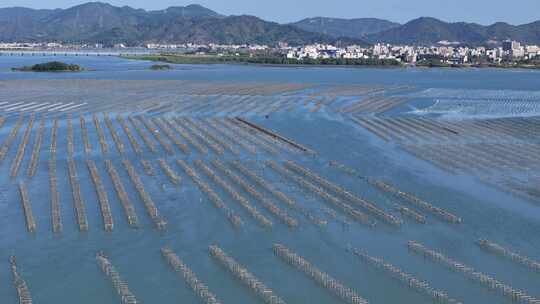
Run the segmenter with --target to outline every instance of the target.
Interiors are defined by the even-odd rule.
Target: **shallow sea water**
[[[46,132],[37,175],[27,183],[38,229],[34,235],[27,232],[16,184],[9,176],[9,168],[22,136],[18,136],[5,160],[0,165],[0,267],[0,298],[2,303],[14,303],[18,299],[9,270],[8,257],[16,254],[21,273],[28,284],[35,303],[59,304],[70,303],[119,303],[120,299],[96,264],[95,253],[103,249],[141,303],[200,303],[181,277],[173,272],[160,255],[159,248],[169,245],[223,303],[263,303],[208,255],[208,245],[216,244],[246,267],[288,303],[340,303],[336,297],[275,256],[271,248],[273,243],[282,243],[373,303],[432,303],[431,299],[413,291],[384,272],[361,262],[346,250],[351,246],[387,261],[465,303],[512,303],[508,299],[440,265],[407,252],[407,240],[416,240],[540,299],[540,275],[503,258],[485,253],[474,242],[484,237],[540,261],[540,206],[489,187],[470,175],[452,175],[406,153],[394,144],[385,142],[331,110],[315,113],[299,110],[288,113],[276,113],[268,117],[246,116],[251,120],[317,151],[316,157],[286,152],[276,157],[278,161],[291,159],[334,182],[392,212],[397,200],[368,185],[363,176],[385,180],[461,217],[464,223],[457,225],[449,224],[428,215],[428,223],[420,226],[407,218],[399,230],[380,223],[373,229],[355,222],[345,225],[325,215],[323,201],[280,178],[276,173],[264,168],[263,162],[274,157],[267,154],[220,157],[225,161],[238,159],[272,181],[274,186],[294,197],[297,203],[329,221],[327,228],[317,228],[298,212],[290,211],[301,222],[298,228],[290,230],[253,201],[262,213],[274,221],[273,230],[264,229],[222,191],[216,191],[245,221],[243,228],[236,231],[173,161],[176,157],[184,159],[194,168],[193,160],[202,159],[208,164],[216,155],[168,156],[160,153],[182,177],[181,186],[172,186],[153,160],[156,177],[147,177],[124,135],[122,139],[128,151],[126,157],[131,160],[168,225],[165,232],[155,230],[124,170],[110,134],[103,124],[111,153],[102,157],[90,116],[85,115],[94,152],[88,157],[95,160],[109,196],[115,227],[112,233],[104,232],[96,194],[86,166],[78,120],[74,117],[75,156],[89,223],[89,233],[79,233],[75,220],[66,164],[66,125],[63,119],[58,133],[57,172],[64,229],[61,235],[52,235],[50,219],[50,203],[47,164],[50,135]],[[34,79],[177,80],[259,82],[296,82],[316,85],[349,84],[372,85],[412,85],[418,93],[430,89],[509,91],[537,91],[540,73],[535,71],[491,70],[296,68],[246,66],[180,66],[174,71],[156,72],[145,70],[151,63],[110,58],[53,58],[79,63],[93,71],[76,74],[30,74],[9,72],[9,68],[48,60],[52,58],[0,57],[0,80]],[[102,159],[113,159],[140,219],[140,229],[129,228]],[[328,164],[332,159],[356,170],[360,176],[352,176]],[[21,172],[27,168],[36,131],[31,135]],[[0,139],[6,138],[16,119],[11,118],[0,131]],[[403,106],[395,115],[412,111],[412,106]],[[156,156],[147,151],[142,157],[154,160]],[[120,125],[114,120],[117,132],[123,135]],[[52,120],[48,120],[47,131],[51,128]],[[209,184],[213,185],[207,177],[200,173]],[[424,103],[419,97],[417,105]]]

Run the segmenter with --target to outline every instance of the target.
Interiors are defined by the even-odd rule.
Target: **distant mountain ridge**
[[[309,18],[290,24],[307,31],[321,33],[330,35],[334,37],[343,37],[364,38],[366,35],[378,33],[401,26],[400,24],[386,20],[374,18],[364,18],[348,19],[321,17],[317,17],[313,18]]]
[[[416,19],[402,25],[385,20],[370,18],[346,19],[318,17],[305,19],[291,24],[280,24],[263,20],[253,16],[225,16],[199,5],[171,7],[163,10],[148,11],[127,6],[119,7],[99,2],[91,2],[65,9],[38,10],[20,7],[0,8],[0,41],[9,42],[37,42],[92,43],[140,45],[147,43],[183,43],[264,44],[274,45],[280,42],[286,42],[292,45],[301,45],[313,43],[354,44],[384,43],[418,45],[432,45],[442,41],[447,41],[470,45],[483,45],[492,40],[501,41],[509,39],[531,44],[540,44],[540,21],[522,25],[512,25],[500,22],[487,26],[466,22],[449,23],[434,18],[424,17]]]
[[[327,35],[305,31],[296,27],[267,21],[251,16],[224,16],[199,5],[191,5],[183,7],[171,7],[164,10],[148,11],[141,9],[135,9],[128,6],[118,7],[99,2],[91,2],[66,9],[46,10],[37,10],[22,8],[8,8],[0,9],[0,41],[11,41],[42,42],[47,41],[101,43],[109,44],[116,43],[125,43],[133,45],[148,43],[181,43],[268,44],[275,44],[279,42],[287,42],[291,44],[304,44],[317,42],[332,43],[338,42],[366,44],[359,39],[349,38],[340,39]]]
[[[434,18],[427,17],[423,17],[411,21],[401,26],[381,32],[372,34],[366,37],[369,42],[382,42],[394,44],[431,45],[441,41],[460,42],[458,43],[473,45],[481,45],[493,40],[498,42],[508,39],[519,41],[532,44],[540,44],[540,21],[522,25],[512,25],[501,22],[486,26],[473,23],[458,22],[454,23],[445,22]]]

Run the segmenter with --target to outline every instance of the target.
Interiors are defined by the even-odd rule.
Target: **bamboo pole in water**
[[[85,152],[86,154],[90,154],[92,151],[92,149],[89,138],[88,131],[86,124],[85,118],[81,115],[79,121],[80,119],[80,127],[81,129],[84,146]]]
[[[163,138],[160,133],[150,121],[143,116],[138,116],[139,121],[140,121],[153,136],[167,153],[171,155],[175,154],[174,153],[174,150],[170,144],[165,140]]]
[[[143,141],[147,147],[152,153],[156,153],[157,151],[155,145],[145,132],[143,130],[141,127],[140,122],[132,117],[133,116],[128,116],[128,119],[135,129],[136,132]]]
[[[67,146],[68,158],[73,158],[74,156],[74,136],[73,132],[72,117],[69,113],[66,121],[67,125]]]
[[[131,202],[123,184],[111,160],[105,160],[106,167],[109,175],[111,178],[114,187],[118,197],[126,215],[127,219],[129,225],[133,227],[138,227],[138,218],[133,205]]]
[[[20,304],[31,304],[33,303],[31,294],[29,290],[28,286],[26,282],[19,273],[18,270],[15,256],[11,256],[10,258],[11,270],[13,278],[13,282],[17,292]]]
[[[368,301],[360,296],[353,290],[347,287],[332,277],[328,274],[323,272],[302,257],[283,245],[279,244],[273,244],[273,250],[276,256],[305,274],[317,283],[337,296],[344,302],[352,304],[368,304]]]
[[[442,219],[451,223],[460,223],[462,222],[461,218],[447,211],[440,208],[436,207],[425,201],[420,199],[413,195],[402,191],[388,184],[381,181],[375,180],[369,180],[369,183],[373,185],[382,190],[402,199],[411,204],[435,215]]]
[[[219,155],[223,155],[224,151],[222,147],[221,147],[204,134],[197,129],[192,126],[188,126],[186,123],[185,119],[182,119],[176,118],[175,121],[184,128],[186,129],[193,134],[199,139],[214,152]]]
[[[206,304],[222,304],[213,293],[209,291],[209,288],[202,282],[198,279],[196,275],[170,248],[165,247],[161,249],[161,253],[164,258],[175,272],[181,274],[184,279],[189,286],[196,295]]]
[[[140,198],[143,202],[148,214],[158,229],[164,229],[166,225],[166,221],[161,217],[156,206],[154,202],[150,196],[146,191],[142,182],[138,174],[133,166],[129,160],[125,159],[122,162],[128,174],[138,193]]]
[[[134,295],[130,290],[128,285],[121,277],[119,273],[106,256],[103,253],[99,252],[96,255],[96,260],[102,271],[109,279],[114,288],[120,297],[123,304],[135,304],[139,303]]]
[[[95,114],[93,115],[93,119],[97,134],[98,134],[98,139],[100,144],[101,150],[103,155],[104,154],[108,153],[109,148],[108,147],[107,141],[106,141],[104,133],[100,123],[99,117]]]
[[[35,119],[35,114],[33,114],[30,119],[29,121],[21,142],[18,149],[14,160],[12,164],[10,172],[10,176],[11,178],[15,178],[18,174],[19,169],[21,164],[23,160],[27,145],[31,134]]]
[[[30,200],[26,186],[23,182],[19,182],[19,190],[24,213],[26,222],[27,230],[32,233],[36,232],[36,223],[34,219]]]
[[[242,219],[231,209],[223,202],[216,192],[211,189],[207,183],[202,180],[199,176],[185,161],[181,160],[177,160],[177,163],[186,173],[198,187],[209,199],[217,209],[224,211],[228,219],[233,226],[234,227],[240,227],[242,224]]]
[[[177,124],[172,124],[171,120],[165,119],[163,119],[166,124],[171,128],[175,130],[178,134],[193,146],[201,153],[206,155],[207,153],[208,155],[208,149],[207,149],[202,145],[194,138],[184,129]]]
[[[320,176],[305,168],[291,161],[284,162],[286,167],[302,175],[306,176],[315,181],[320,185],[345,198],[349,201],[353,202],[358,205],[385,222],[391,225],[395,226],[399,226],[403,223],[401,220],[393,215],[386,212],[377,206],[370,202],[352,193]]]
[[[118,115],[117,115],[116,119],[121,126],[129,141],[132,147],[132,148],[136,154],[141,155],[142,153],[142,149],[140,145],[131,131],[128,125],[122,116]]]
[[[294,218],[289,215],[286,211],[282,210],[247,183],[245,180],[238,175],[234,173],[217,160],[215,160],[211,163],[243,189],[254,197],[262,204],[264,208],[279,219],[284,223],[290,227],[298,227],[298,221]]]
[[[105,231],[110,232],[113,230],[114,226],[113,218],[107,193],[103,185],[97,166],[93,160],[87,160],[87,166],[91,176],[97,195],[104,224]]]
[[[51,210],[52,228],[54,233],[58,233],[62,231],[61,213],[59,195],[57,186],[56,167],[56,159],[52,157],[49,161],[49,174],[50,184],[51,206]]]
[[[24,116],[20,115],[15,125],[6,139],[5,139],[0,148],[0,162],[2,162],[5,158],[6,157],[13,142],[15,140],[24,120]]]
[[[222,249],[215,245],[209,246],[210,255],[214,258],[234,276],[250,289],[267,304],[285,304],[286,302],[280,298],[277,294],[263,283],[245,267],[240,264],[231,257],[226,254]]]
[[[477,271],[473,268],[453,260],[440,253],[430,249],[417,242],[409,241],[408,246],[410,252],[421,255],[424,257],[441,264],[452,270],[462,274],[468,278],[483,285],[489,289],[499,292],[504,296],[514,301],[529,304],[536,304],[540,303],[540,299],[536,299],[523,291],[515,289],[512,287],[499,281],[492,277]]]
[[[119,153],[122,154],[125,152],[125,147],[114,127],[114,126],[110,118],[107,113],[103,113],[105,123],[107,127],[108,128],[114,143]]]
[[[307,181],[303,178],[299,176],[294,175],[291,171],[285,168],[280,166],[274,161],[268,161],[267,165],[282,176],[286,178],[290,179],[295,182],[299,185],[306,190],[311,192],[321,197],[324,201],[329,203],[357,221],[361,223],[370,227],[373,227],[377,224],[369,218],[366,214],[358,210],[357,210],[347,203],[342,201],[336,197],[328,193],[321,188]]]
[[[176,174],[165,160],[166,159],[159,158],[158,161],[159,165],[162,170],[168,177],[172,183],[176,185],[180,185],[181,181],[181,178]]]
[[[288,207],[301,213],[309,220],[314,224],[320,227],[327,226],[327,221],[323,220],[316,216],[311,212],[307,209],[299,205],[292,199],[288,196],[271,185],[271,183],[244,166],[238,161],[232,162],[232,167],[244,175],[249,179],[251,179],[254,183],[268,192],[279,201],[280,201]]]
[[[74,207],[76,215],[77,222],[79,226],[79,231],[88,231],[88,224],[84,202],[82,198],[81,190],[80,185],[77,174],[75,161],[72,159],[68,159],[68,165],[69,177],[72,190],[72,194],[74,203]]]
[[[272,227],[272,222],[265,216],[258,211],[245,197],[241,195],[235,190],[224,180],[220,177],[212,170],[201,161],[197,160],[195,163],[199,168],[217,184],[222,188],[252,216],[255,219],[264,227]]]
[[[27,170],[27,176],[30,178],[34,177],[36,173],[39,164],[39,160],[41,149],[42,144],[45,131],[45,119],[46,118],[42,117],[36,138],[35,139],[32,153],[30,163]]]
[[[435,289],[429,285],[429,283],[422,281],[394,266],[384,261],[383,259],[370,256],[355,249],[351,249],[352,253],[365,263],[373,266],[386,272],[396,279],[404,283],[411,289],[426,295],[433,299],[436,303],[451,304],[461,304],[461,302],[449,297],[447,293],[443,291]]]
[[[485,239],[480,239],[477,243],[479,247],[487,251],[510,259],[511,260],[523,265],[527,267],[536,272],[540,272],[540,262],[527,257],[521,255],[507,248],[505,248],[500,245]]]

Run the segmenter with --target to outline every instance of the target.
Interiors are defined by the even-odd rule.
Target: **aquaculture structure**
[[[74,159],[68,159],[68,169],[70,182],[71,186],[75,212],[78,225],[80,231],[88,231],[88,222],[86,213],[86,209],[84,203],[81,192],[81,189],[76,169],[76,165]]]
[[[107,193],[104,187],[96,165],[93,160],[87,160],[87,166],[91,176],[97,195],[104,224],[105,231],[111,232],[114,226],[112,214],[108,197]]]
[[[316,186],[303,178],[304,177],[296,176],[294,173],[287,169],[278,165],[275,161],[268,161],[267,165],[274,170],[284,177],[291,180],[295,182],[307,191],[315,194],[322,198],[326,202],[330,203],[332,207],[338,208],[339,209],[346,214],[357,221],[367,226],[374,227],[376,223],[369,218],[366,214],[354,208],[350,205],[342,201],[336,197],[328,193],[321,188]]]
[[[233,181],[238,185],[245,191],[257,199],[262,205],[268,211],[279,219],[284,223],[290,227],[294,227],[298,226],[298,221],[286,212],[278,207],[271,201],[265,197],[253,187],[248,184],[245,180],[238,175],[234,173],[218,160],[213,160],[212,164]]]
[[[452,270],[462,274],[471,280],[479,283],[491,290],[495,291],[512,300],[520,303],[531,304],[536,304],[540,303],[540,300],[529,295],[525,292],[514,288],[509,285],[505,284],[490,276],[475,270],[475,269],[459,262],[453,260],[440,253],[430,249],[417,242],[409,241],[408,243],[408,247],[411,252],[421,255],[424,257],[441,264]]]
[[[354,194],[335,184],[307,169],[291,161],[287,161],[284,165],[291,170],[297,172],[297,173],[307,177],[316,182],[320,185],[332,191],[341,197],[345,198],[348,201],[353,202],[388,224],[395,226],[400,226],[402,223],[401,219],[398,218],[393,215],[386,212],[374,204]]]
[[[129,226],[136,227],[138,226],[138,218],[134,207],[130,200],[128,195],[118,173],[113,164],[111,160],[105,160],[105,164],[109,175],[113,183],[114,188],[126,215]]]
[[[18,272],[17,264],[15,255],[10,257],[11,270],[13,278],[13,282],[17,292],[20,304],[33,304],[32,297],[30,291],[26,282]]]
[[[88,130],[84,116],[81,115],[79,120],[80,122],[80,126],[82,134],[83,143],[84,145],[84,149],[86,154],[90,154],[92,151],[92,147],[90,143],[89,137]]]
[[[183,160],[177,160],[177,163],[185,172],[192,180],[202,192],[206,194],[209,199],[217,209],[222,210],[226,215],[231,224],[235,227],[240,227],[243,223],[241,218],[231,209],[225,204],[215,191],[211,189],[209,185],[201,179],[197,173]]]
[[[49,178],[51,201],[51,209],[52,229],[54,233],[58,233],[62,231],[61,213],[59,196],[57,184],[56,165],[56,161],[54,157],[49,158]]]
[[[139,303],[134,295],[130,290],[128,285],[121,277],[119,273],[111,263],[107,257],[101,252],[98,252],[96,255],[97,262],[101,269],[104,274],[108,277],[117,293],[120,297],[123,304],[135,304]]]
[[[24,134],[21,142],[18,149],[14,160],[11,167],[10,174],[11,178],[15,178],[18,174],[19,169],[24,157],[24,156],[29,140],[31,134],[35,119],[35,115],[32,115],[29,120]]]
[[[433,205],[417,197],[412,194],[404,192],[392,186],[387,183],[377,180],[369,180],[371,184],[375,186],[383,191],[387,192],[411,204],[416,207],[418,207],[435,215],[442,219],[451,223],[461,223],[463,219],[441,208],[433,206]]]
[[[32,233],[36,231],[37,227],[34,218],[33,214],[30,200],[26,186],[23,182],[19,182],[19,190],[25,218],[26,222],[27,230]]]
[[[175,185],[180,185],[181,179],[173,170],[166,161],[165,159],[158,159],[158,161],[159,165],[162,170],[167,176],[171,182],[172,183]]]
[[[31,157],[30,163],[27,170],[27,176],[30,178],[34,177],[36,173],[39,164],[39,160],[41,149],[42,144],[45,131],[45,119],[46,118],[42,117],[38,131],[37,136],[35,137],[33,149]]]
[[[353,290],[345,286],[328,274],[320,270],[302,257],[283,245],[279,244],[273,244],[273,250],[276,256],[305,274],[323,287],[327,289],[338,297],[343,301],[350,304],[365,304],[369,303],[368,301],[359,295]]]
[[[256,209],[244,196],[240,194],[228,183],[220,177],[216,175],[214,171],[207,166],[202,162],[202,161],[198,160],[194,163],[207,175],[217,184],[222,188],[237,202],[255,219],[264,227],[270,227],[274,224],[265,216]]]
[[[526,267],[536,272],[540,272],[540,262],[532,259],[528,257],[522,255],[500,245],[485,239],[480,239],[477,243],[481,248],[491,253],[505,257]]]
[[[384,261],[382,258],[373,257],[356,249],[351,249],[352,253],[365,263],[383,270],[394,278],[407,285],[411,289],[428,296],[436,303],[455,304],[461,304],[461,302],[449,297],[446,292],[431,287],[429,283],[418,279],[393,265]]]
[[[269,288],[247,269],[225,253],[221,248],[215,245],[210,245],[209,249],[211,256],[214,258],[234,276],[250,289],[267,304],[285,304],[286,302],[279,297],[276,293]]]
[[[24,120],[24,116],[20,115],[15,125],[11,131],[6,139],[5,139],[0,147],[0,163],[4,160],[8,153],[13,142],[16,138],[19,131],[22,126]]]
[[[173,269],[173,270],[181,275],[192,290],[205,304],[219,304],[221,303],[213,293],[209,291],[209,288],[202,282],[198,279],[196,275],[170,248],[165,247],[161,249],[161,253],[164,258]]]
[[[125,159],[122,162],[132,182],[135,186],[136,190],[146,209],[148,214],[154,223],[157,229],[161,230],[166,228],[166,221],[161,217],[155,204],[150,195],[146,191],[144,185],[134,167],[129,160]]]

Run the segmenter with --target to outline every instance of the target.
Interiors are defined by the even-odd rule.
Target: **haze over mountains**
[[[431,45],[441,41],[449,41],[472,45],[481,45],[493,40],[501,41],[507,39],[517,40],[525,43],[540,44],[540,21],[518,26],[501,23],[486,26],[470,23],[448,23],[432,18],[419,18],[402,25],[385,20],[370,18],[346,19],[318,17],[306,19],[290,24],[280,24],[263,20],[253,16],[225,16],[199,5],[191,5],[183,7],[172,7],[164,10],[150,11],[128,7],[117,7],[104,3],[92,2],[66,9],[38,10],[17,7],[0,9],[0,41],[43,42],[47,41],[74,42],[139,45],[146,43],[180,43],[267,44],[272,45],[282,41],[294,45],[301,45],[315,42],[341,44],[363,44],[381,42],[416,45],[421,44]]]
[[[401,24],[381,19],[371,18],[343,19],[339,18],[316,17],[314,18],[307,18],[292,24],[293,25],[307,31],[316,32],[330,35],[336,37],[350,37],[362,39],[369,34],[375,34],[401,26],[399,25]]]

